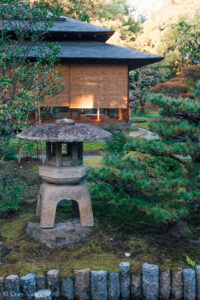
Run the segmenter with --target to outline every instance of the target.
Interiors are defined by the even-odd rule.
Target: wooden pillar
[[[69,114],[68,118],[71,119],[72,119],[72,109],[70,107],[69,109],[68,116]]]
[[[129,113],[129,69],[128,71],[128,75],[127,73],[128,79],[127,85],[128,83],[127,90],[127,107],[125,111],[125,118],[126,122],[129,122],[129,116],[130,118]]]
[[[82,110],[78,109],[78,114],[77,119],[80,120],[81,118],[81,111]]]
[[[97,120],[100,121],[100,108],[98,106],[97,111]]]
[[[119,108],[119,120],[122,121],[123,119],[123,109],[121,108]]]

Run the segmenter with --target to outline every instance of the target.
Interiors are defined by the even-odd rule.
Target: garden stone
[[[161,272],[160,277],[160,294],[161,298],[166,300],[169,299],[170,299],[171,283],[171,279],[170,270],[166,270],[166,271]]]
[[[131,276],[131,297],[136,300],[139,299],[141,299],[142,295],[142,279],[141,274],[137,273],[132,273]]]
[[[0,254],[2,258],[5,257],[11,253],[12,250],[13,249],[5,245],[2,245],[0,248]]]
[[[36,291],[36,275],[34,273],[30,273],[26,275],[21,277],[20,279],[21,283],[22,294],[23,299],[32,299],[34,294]]]
[[[159,291],[159,267],[156,265],[145,263],[144,263],[142,267],[142,281],[143,295],[145,300],[156,300],[158,299]]]
[[[40,290],[34,293],[34,300],[52,300],[52,294],[50,290],[48,289],[42,289],[44,290]]]
[[[124,300],[128,300],[130,297],[130,275],[129,270],[130,272],[130,263],[128,262],[121,262],[119,265],[120,271],[121,269],[120,285],[121,299]]]
[[[196,290],[195,275],[195,271],[189,268],[183,270],[183,276],[184,294],[184,300],[195,300],[196,298]]]
[[[176,238],[184,238],[188,239],[193,237],[193,233],[192,232],[189,228],[186,221],[181,219],[178,221],[171,227],[170,232],[171,235]]]
[[[109,274],[109,278],[108,295],[108,299],[111,300],[119,300],[120,298],[120,284],[119,273],[117,272],[112,272]]]
[[[60,222],[55,224],[54,228],[48,229],[41,228],[39,223],[35,223],[29,222],[26,228],[26,234],[32,238],[38,241],[42,244],[49,248],[60,248],[68,246],[68,247],[72,247],[76,245],[84,243],[88,241],[94,233],[95,231],[94,227],[85,227],[81,226],[79,219],[75,218],[76,219],[70,219],[64,222]]]
[[[199,264],[195,266],[196,276],[196,288],[197,296],[197,300],[200,300],[200,264]]]
[[[37,278],[37,290],[41,290],[46,289],[46,277],[43,275],[39,275]]]
[[[18,275],[10,275],[6,277],[5,285],[6,293],[6,300],[20,300],[20,294],[19,279]]]
[[[77,270],[74,271],[75,279],[74,287],[75,297],[76,300],[90,300],[90,269],[86,268],[87,269]]]
[[[182,299],[183,297],[182,279],[182,268],[179,268],[177,271],[172,273],[172,297],[176,300]]]
[[[2,277],[0,277],[0,300],[1,300],[5,299],[4,294],[4,278]]]
[[[60,293],[59,276],[60,274],[58,270],[50,270],[49,272],[48,270],[47,277],[47,281],[48,289],[50,289],[52,293],[52,297],[58,299],[60,298]]]
[[[74,287],[72,278],[68,278],[70,277],[66,278],[62,278],[61,291],[61,299],[72,300],[74,299]]]
[[[91,300],[107,300],[107,271],[99,270],[101,271],[91,271]]]

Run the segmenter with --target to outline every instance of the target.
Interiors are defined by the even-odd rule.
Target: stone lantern
[[[85,177],[87,168],[83,163],[83,142],[90,141],[94,141],[107,139],[111,137],[110,133],[98,127],[87,124],[76,124],[73,120],[64,119],[55,121],[55,124],[48,124],[38,125],[27,129],[16,136],[20,139],[31,141],[46,141],[46,163],[39,168],[39,173],[44,181],[40,187],[37,204],[37,215],[40,216],[40,228],[53,228],[54,226],[57,204],[64,199],[76,201],[79,208],[81,226],[94,226],[90,194],[87,186],[81,183],[81,180]]]

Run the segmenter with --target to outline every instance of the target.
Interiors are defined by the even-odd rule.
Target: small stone
[[[10,255],[10,253],[12,249],[11,248],[6,246],[7,245],[1,245],[1,252],[0,250],[1,257],[6,257],[9,253]]]
[[[76,300],[90,300],[90,269],[86,268],[87,269],[77,270],[74,271],[75,279],[74,287],[75,297]]]
[[[46,277],[43,275],[39,275],[37,278],[37,290],[41,290],[46,289]]]
[[[119,273],[117,272],[112,272],[109,274],[109,278],[108,293],[108,299],[111,300],[119,300],[120,298],[120,284]]]
[[[3,300],[4,298],[4,278],[2,277],[0,277],[0,300]]]
[[[177,271],[172,273],[172,297],[176,300],[182,299],[183,297],[182,279],[182,268],[179,268]]]
[[[120,271],[121,269],[120,285],[121,299],[124,300],[128,300],[130,297],[130,273],[129,275],[130,267],[130,263],[128,262],[121,262],[119,265]]]
[[[50,289],[52,293],[52,297],[58,299],[60,298],[60,293],[59,276],[60,274],[58,270],[50,270],[49,272],[48,270],[47,277],[47,283],[48,289]]]
[[[141,274],[136,273],[132,273],[131,276],[131,295],[133,299],[138,300],[136,299],[141,299],[142,295],[142,278]]]
[[[36,275],[34,273],[30,273],[26,275],[21,277],[20,279],[21,283],[23,298],[24,299],[32,299],[33,295],[36,291]]]
[[[126,252],[125,255],[125,257],[130,257],[131,255],[131,253]]]
[[[169,299],[170,299],[171,285],[171,281],[170,270],[166,270],[166,271],[161,272],[160,277],[160,294],[161,298],[166,300]]]
[[[61,298],[64,299],[69,300],[73,300],[74,298],[74,286],[72,278],[71,278],[67,277],[69,278],[64,278],[62,279],[61,290]]]
[[[107,300],[107,271],[99,270],[101,271],[91,271],[91,300]]]
[[[142,267],[142,281],[143,295],[145,300],[156,300],[158,299],[159,291],[159,267],[156,265],[145,263],[144,263]]]
[[[5,285],[6,295],[7,293],[6,300],[20,300],[20,294],[19,279],[18,275],[10,275],[6,277]]]
[[[183,276],[184,294],[184,300],[195,300],[196,298],[196,290],[195,275],[195,271],[189,268],[183,270]]]
[[[34,300],[52,300],[52,294],[50,290],[48,289],[42,289],[44,290],[40,290],[34,293]]]
[[[200,300],[200,264],[198,264],[195,266],[196,276],[196,286],[197,296],[197,300]]]
[[[176,223],[171,227],[170,232],[171,235],[176,238],[192,238],[193,234],[191,230],[189,228],[186,221],[181,219],[176,222],[178,223]]]

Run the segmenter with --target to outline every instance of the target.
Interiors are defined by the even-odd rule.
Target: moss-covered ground
[[[40,182],[38,171],[39,161],[27,160],[22,162],[20,169],[16,161],[4,162],[2,168],[19,169],[26,180],[28,186],[25,192],[25,198],[20,211],[16,214],[8,214],[0,217],[0,240],[1,244],[0,271],[0,276],[16,273],[20,275],[30,272],[34,272],[38,274],[46,273],[48,269],[55,268],[60,270],[62,276],[73,276],[73,270],[88,267],[92,269],[105,269],[109,271],[117,271],[119,262],[124,261],[130,261],[133,270],[140,269],[143,262],[155,263],[159,264],[162,268],[175,268],[178,266],[187,266],[186,255],[190,257],[194,262],[199,262],[199,248],[191,245],[185,240],[176,240],[169,235],[167,227],[155,225],[151,219],[146,219],[143,213],[139,214],[133,210],[133,214],[127,218],[126,211],[122,208],[120,218],[114,207],[105,207],[104,203],[93,202],[93,208],[97,229],[96,233],[88,243],[78,246],[73,249],[63,248],[65,249],[50,250],[39,244],[26,236],[25,231],[26,226],[29,221],[37,221],[35,213],[37,193]],[[69,205],[57,208],[57,220],[72,218],[72,209]],[[96,167],[101,165],[101,158],[88,158],[85,162]],[[125,253],[130,253],[130,257],[126,257]]]

